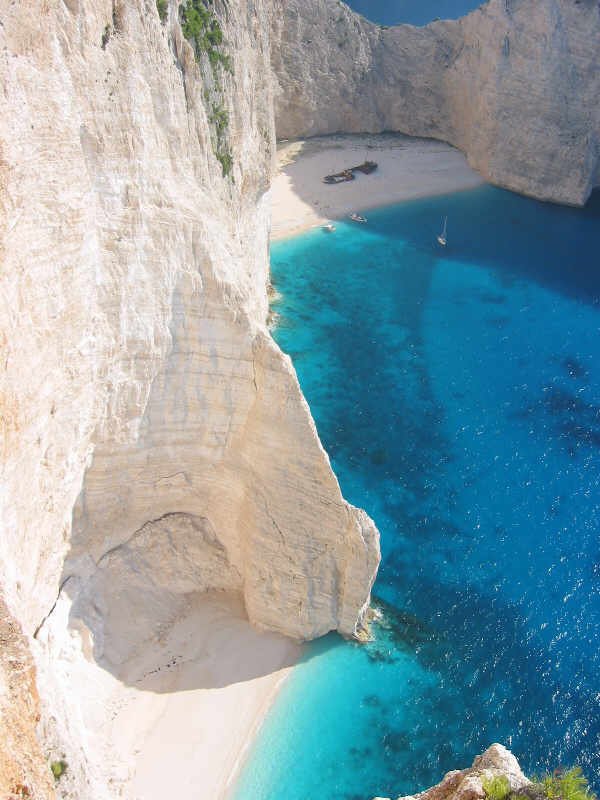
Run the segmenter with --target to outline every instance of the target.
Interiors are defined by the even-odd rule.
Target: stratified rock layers
[[[215,0],[231,65],[202,55],[198,62],[181,32],[174,0],[161,24],[155,0],[0,0],[0,348],[0,580],[2,639],[9,657],[0,660],[0,711],[15,737],[0,736],[1,791],[30,787],[41,797],[52,793],[35,739],[38,712],[33,665],[24,644],[34,633],[42,722],[69,751],[69,771],[78,798],[111,796],[89,726],[82,734],[79,704],[57,663],[101,660],[117,665],[127,659],[128,637],[114,635],[130,626],[170,624],[183,598],[214,589],[239,594],[254,625],[308,639],[334,629],[351,636],[360,628],[379,558],[377,532],[370,518],[344,501],[290,363],[266,332],[269,210],[268,195],[274,140],[271,64],[278,79],[276,109],[279,136],[391,129],[448,140],[468,153],[472,165],[493,181],[545,198],[581,204],[599,178],[599,10],[594,0],[494,0],[462,21],[383,31],[332,0]],[[223,176],[224,157],[223,139],[234,158],[230,176]]]
[[[58,595],[63,620],[65,596],[73,603],[70,621],[92,631],[93,658],[118,662],[127,643],[111,637],[112,620],[169,619],[179,597],[218,588],[242,595],[249,618],[256,626],[307,639],[336,629],[351,637],[360,628],[379,559],[377,530],[367,516],[344,501],[290,363],[266,332],[270,180],[274,138],[269,61],[270,2],[216,3],[232,71],[202,55],[199,63],[182,35],[174,3],[161,25],[154,0],[52,0],[41,7],[30,0],[14,4],[2,1],[0,5],[0,75],[4,107],[0,119],[0,343],[1,489],[0,590],[28,636],[42,628],[36,648],[45,711],[77,743],[76,701],[53,675],[53,660],[76,650],[52,614]],[[226,178],[215,155],[225,137],[233,155],[233,172]],[[71,763],[71,775],[86,773],[84,763]]]
[[[445,140],[464,151],[471,165],[491,182],[543,199],[582,205],[600,179],[600,70],[600,9],[596,0],[491,0],[464,18],[456,21],[437,21],[423,28],[403,25],[390,28],[374,25],[334,0],[284,0],[282,15],[275,18],[272,64],[278,87],[275,92],[277,135],[282,138],[344,132],[370,132],[393,131]]]

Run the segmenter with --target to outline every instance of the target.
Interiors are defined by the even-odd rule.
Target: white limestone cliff
[[[117,712],[106,703],[123,666],[161,639],[184,613],[197,613],[210,589],[234,597],[255,627],[308,639],[336,629],[348,637],[360,633],[379,557],[377,532],[370,518],[344,501],[291,366],[266,331],[270,182],[274,144],[271,62],[278,78],[276,105],[278,135],[391,128],[449,140],[467,152],[473,165],[492,180],[542,197],[580,203],[598,180],[598,11],[591,0],[493,1],[463,21],[384,32],[329,0],[214,0],[234,70],[215,73],[204,55],[198,64],[180,29],[175,0],[161,23],[155,0],[0,0],[0,782],[0,794],[10,796],[28,785],[38,798],[53,796],[44,758],[69,751],[69,792],[81,800],[126,796],[129,774],[111,755],[111,741],[95,735],[104,716]],[[229,178],[217,159],[217,115],[227,111],[226,139],[234,160]],[[44,731],[43,749],[36,737],[36,725]]]
[[[342,132],[371,132],[394,131],[444,140],[464,151],[472,167],[493,183],[546,200],[579,205],[585,202],[593,187],[600,184],[600,8],[595,0],[490,0],[464,18],[453,21],[436,21],[421,29],[406,24],[388,28],[372,24],[336,0],[284,0],[281,14],[275,17],[272,64],[277,86],[274,93],[278,137],[287,138]]]
[[[269,188],[274,138],[269,62],[270,3],[266,0],[216,4],[233,71],[196,60],[180,29],[175,2],[161,24],[155,0],[54,0],[44,3],[0,1],[0,262],[0,347],[0,467],[0,588],[10,612],[34,641],[45,733],[68,750],[72,788],[79,798],[111,796],[98,741],[94,742],[83,697],[73,697],[69,684],[80,667],[101,698],[101,676],[84,666],[88,662],[118,664],[131,655],[132,630],[146,632],[135,641],[147,645],[157,627],[172,625],[186,599],[216,589],[240,596],[254,626],[306,640],[335,629],[350,637],[360,632],[379,558],[378,534],[370,518],[344,501],[290,363],[267,333]],[[224,177],[216,156],[215,112],[228,112],[227,139],[234,159],[231,177]]]

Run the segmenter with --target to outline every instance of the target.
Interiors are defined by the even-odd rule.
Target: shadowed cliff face
[[[196,53],[183,37],[175,1],[160,21],[155,0],[79,0],[11,3],[0,0],[0,80],[4,101],[0,122],[0,343],[3,347],[0,377],[0,594],[34,643],[45,731],[69,751],[69,777],[79,798],[111,796],[104,763],[78,714],[86,699],[75,696],[59,664],[86,662],[75,626],[76,608],[97,638],[119,652],[113,620],[131,619],[151,596],[158,617],[169,619],[190,593],[199,598],[211,590],[229,591],[256,627],[307,639],[335,629],[351,637],[361,625],[379,558],[377,531],[370,518],[344,501],[292,367],[266,331],[269,209],[267,195],[272,166],[274,131],[269,66],[270,0],[211,3],[220,21],[229,63]],[[225,144],[233,159],[229,176],[217,157]]]
[[[227,66],[195,52],[183,36],[175,4],[161,23],[154,1],[50,3],[41,24],[33,20],[30,4],[8,5],[1,18],[2,76],[8,111],[0,121],[3,236],[1,339],[6,345],[1,388],[3,433],[3,528],[0,575],[7,597],[29,633],[35,630],[52,607],[60,584],[70,577],[90,578],[105,555],[126,543],[147,524],[171,514],[173,526],[188,517],[205,519],[211,534],[197,553],[206,552],[210,541],[235,573],[253,623],[305,639],[336,629],[351,636],[360,621],[378,561],[375,526],[343,500],[288,358],[284,357],[266,331],[269,209],[265,193],[270,182],[274,134],[269,68],[269,32],[272,13],[270,2],[215,3],[227,52]],[[227,177],[218,158],[223,139],[232,155],[232,169]],[[196,590],[222,587],[207,577]]]
[[[276,129],[279,139],[339,132],[370,132],[393,131],[445,140],[464,151],[471,165],[491,182],[541,199],[582,205],[600,178],[600,71],[600,9],[596,0],[491,0],[461,20],[433,22],[423,29],[402,25],[387,29],[374,25],[334,0],[283,0],[282,14],[275,17],[272,50],[272,66],[276,81],[275,98]]]

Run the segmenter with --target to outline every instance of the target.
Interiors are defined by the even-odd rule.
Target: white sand
[[[354,211],[360,213],[372,208],[406,200],[476,187],[483,182],[479,174],[469,167],[464,156],[456,149],[444,143],[392,134],[379,135],[331,136],[279,144],[278,152],[278,173],[274,180],[271,192],[273,213],[272,239],[282,238],[345,216]],[[357,174],[356,180],[336,185],[323,184],[323,176],[363,163],[366,159],[376,161],[379,169],[370,175]]]
[[[152,607],[136,621],[137,641],[131,642],[126,662],[116,665],[95,663],[93,636],[83,623],[78,636],[62,638],[62,647],[73,650],[72,658],[63,658],[64,680],[78,699],[76,714],[80,714],[98,755],[97,770],[102,783],[109,781],[114,797],[143,800],[183,797],[193,800],[225,800],[231,789],[247,749],[278,689],[300,655],[299,646],[279,635],[256,632],[246,621],[241,600],[219,593],[192,596],[172,609],[172,624],[160,626],[152,619]],[[350,213],[406,199],[478,186],[482,181],[457,150],[443,144],[393,135],[328,137],[283,145],[279,150],[281,170],[273,184],[273,237],[286,236]],[[379,163],[378,172],[335,187],[322,183],[322,176],[363,162],[366,157]],[[59,631],[67,631],[70,604],[63,597],[54,613]],[[107,630],[104,634],[122,640],[121,630]]]
[[[245,621],[241,607],[222,596],[203,601],[191,614],[176,623],[162,647],[163,665],[178,659],[177,665],[141,679],[137,700],[120,713],[117,727],[136,742],[135,773],[131,786],[131,800],[162,800],[173,795],[201,800],[221,800],[234,780],[245,750],[263,719],[280,685],[298,656],[298,647],[284,637],[257,632]]]
[[[258,632],[246,621],[242,600],[222,593],[191,595],[168,629],[151,632],[142,619],[139,626],[145,630],[133,657],[116,667],[104,662],[102,667],[91,658],[91,641],[84,626],[78,629],[86,658],[64,658],[65,680],[78,697],[75,713],[81,716],[97,757],[96,771],[101,775],[101,783],[111,786],[111,797],[129,800],[163,800],[174,797],[195,800],[222,800],[230,793],[242,760],[278,689],[300,656],[300,646],[280,635]],[[62,612],[66,619],[70,606],[65,605]]]

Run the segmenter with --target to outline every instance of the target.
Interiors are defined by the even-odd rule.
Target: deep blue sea
[[[600,790],[600,192],[581,210],[545,205],[490,187],[407,203],[370,213],[368,225],[338,222],[334,235],[318,230],[272,246],[272,275],[279,293],[277,341],[291,356],[346,498],[369,511],[381,530],[383,561],[373,594],[384,615],[373,643],[362,647],[331,635],[310,645],[265,722],[238,785],[234,800],[358,800],[412,793],[438,781],[448,769],[465,767],[494,740],[511,747],[528,773],[579,763]],[[448,214],[448,247],[435,244],[443,216]]]
[[[456,19],[468,13],[482,4],[482,0],[348,0],[347,5],[368,19],[379,24],[390,25],[405,23],[422,26],[437,18],[444,19]]]

